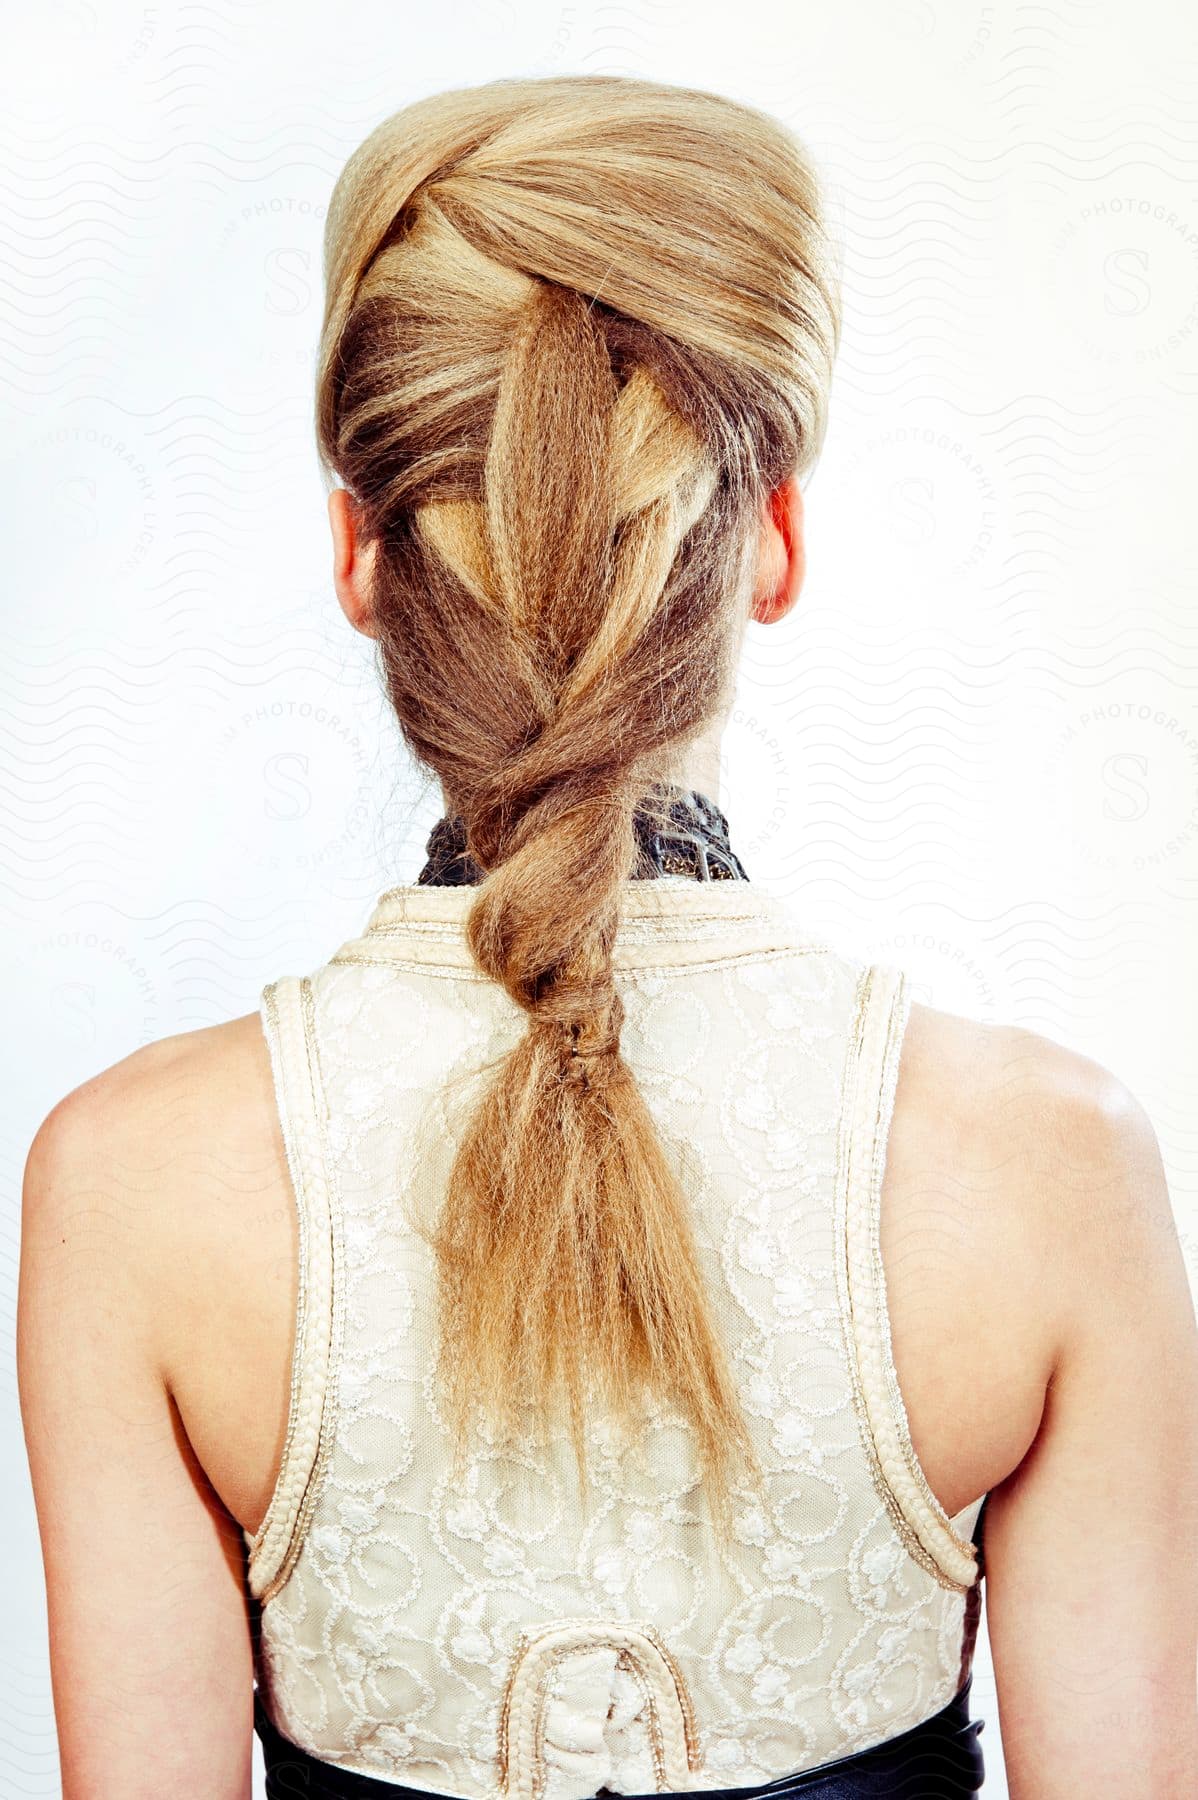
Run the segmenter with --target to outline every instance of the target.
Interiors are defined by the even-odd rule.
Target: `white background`
[[[265,980],[314,966],[361,923],[382,887],[414,878],[437,807],[401,754],[369,657],[336,611],[311,421],[323,210],[342,161],[378,119],[425,92],[513,73],[623,72],[718,88],[769,108],[794,126],[818,158],[844,248],[846,321],[825,455],[808,489],[809,581],[797,613],[776,628],[752,627],[720,796],[750,876],[794,899],[816,928],[909,968],[922,1001],[1047,1033],[1114,1069],[1149,1106],[1162,1142],[1187,1258],[1198,1268],[1194,901],[1198,891],[1194,404],[1198,386],[1198,32],[1181,6],[1062,0],[1048,4],[643,0],[600,6],[484,0],[424,7],[221,0],[153,9],[116,0],[42,0],[9,10],[0,127],[5,168],[3,338],[4,655],[0,664],[0,869],[6,1057],[0,1281],[5,1317],[1,1523],[8,1564],[0,1637],[0,1756],[5,1791],[35,1797],[59,1791],[40,1564],[11,1360],[21,1165],[38,1121],[64,1092],[145,1042],[252,1010]],[[991,1795],[1005,1792],[985,1641],[974,1678]]]

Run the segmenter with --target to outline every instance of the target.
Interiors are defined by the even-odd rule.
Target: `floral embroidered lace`
[[[289,1430],[275,1492],[259,1533],[248,1538],[250,1590],[260,1605],[257,1679],[270,1719],[287,1738],[334,1766],[469,1800],[516,1793],[533,1800],[747,1785],[803,1770],[888,1740],[946,1707],[967,1676],[977,1615],[976,1503],[948,1519],[918,1467],[894,1370],[879,1242],[880,1184],[909,996],[901,970],[862,961],[810,936],[784,903],[745,880],[666,875],[626,882],[614,964],[627,1010],[621,1044],[693,1199],[696,1241],[766,1476],[765,1501],[742,1494],[730,1547],[718,1545],[701,1501],[690,1426],[660,1406],[641,1462],[621,1459],[609,1420],[592,1417],[593,1493],[581,1501],[565,1434],[532,1433],[516,1454],[481,1449],[456,1485],[432,1373],[436,1336],[433,1265],[425,1238],[480,1071],[524,1029],[520,1011],[473,966],[463,932],[471,885],[414,883],[382,895],[363,931],[311,974],[272,982],[261,1003],[300,1225],[301,1273]]]

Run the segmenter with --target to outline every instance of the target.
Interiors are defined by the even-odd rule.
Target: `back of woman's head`
[[[370,606],[391,697],[410,750],[437,775],[483,874],[466,926],[474,958],[528,1016],[528,1030],[491,1076],[463,1133],[435,1239],[441,1283],[441,1364],[460,1445],[477,1407],[501,1428],[514,1427],[524,1404],[564,1397],[580,1457],[589,1380],[629,1422],[653,1389],[689,1416],[712,1497],[724,1515],[733,1466],[753,1467],[746,1429],[705,1294],[679,1178],[618,1047],[623,1013],[611,962],[623,891],[637,864],[633,817],[681,753],[727,706],[749,603],[761,506],[778,484],[812,466],[822,442],[840,312],[815,179],[799,144],[778,122],[717,95],[623,78],[566,77],[498,82],[423,99],[380,124],[345,166],[330,205],[317,408],[321,457],[356,499],[360,541],[375,545]]]

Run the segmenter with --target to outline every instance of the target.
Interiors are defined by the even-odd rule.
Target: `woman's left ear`
[[[773,623],[787,615],[798,599],[805,575],[804,509],[802,493],[797,475],[790,477],[768,495],[762,511],[762,533],[757,581],[750,617],[760,623]]]
[[[373,541],[363,550],[360,545],[355,501],[347,489],[337,487],[328,495],[328,511],[334,549],[334,584],[339,602],[346,617],[356,630],[372,638],[378,637],[370,609],[370,589],[375,547]]]

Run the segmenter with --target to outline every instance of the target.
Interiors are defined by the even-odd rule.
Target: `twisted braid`
[[[528,1030],[491,1076],[460,1139],[434,1241],[441,1284],[441,1368],[460,1445],[477,1408],[511,1428],[524,1404],[563,1395],[585,1476],[585,1399],[593,1377],[630,1422],[650,1389],[670,1395],[690,1418],[713,1502],[724,1517],[734,1468],[753,1468],[747,1430],[709,1309],[681,1182],[619,1047],[624,1014],[611,959],[636,850],[633,812],[729,698],[753,571],[756,516],[769,489],[817,456],[839,320],[811,173],[795,141],[774,121],[715,96],[612,77],[494,83],[420,102],[379,127],[344,170],[330,207],[317,415],[322,457],[358,498],[364,537],[378,540],[372,602],[388,689],[412,753],[436,772],[484,876],[466,923],[474,960],[528,1016]]]

